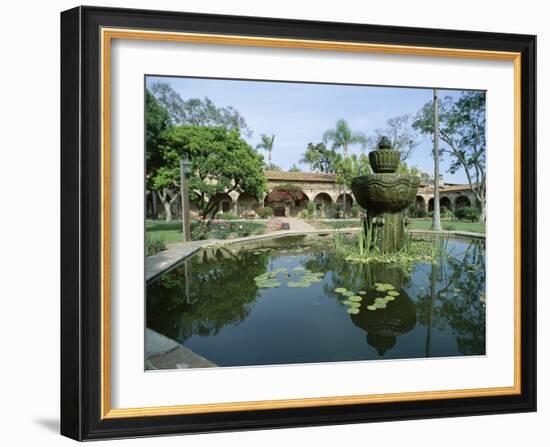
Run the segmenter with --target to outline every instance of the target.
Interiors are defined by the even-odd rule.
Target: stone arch
[[[260,202],[257,197],[249,193],[243,192],[238,196],[237,203],[237,211],[239,215],[243,215],[249,213],[255,213],[260,206]]]
[[[343,217],[350,217],[351,215],[351,208],[353,205],[353,198],[351,194],[346,192],[345,196],[346,200],[345,201],[345,216]],[[336,204],[340,206],[343,211],[344,199],[344,192],[337,197]]]
[[[218,209],[217,213],[226,213],[233,212],[234,208],[234,204],[233,200],[229,194],[225,193],[220,193],[222,194],[218,194],[214,199],[218,201]]]
[[[290,206],[290,216],[298,216],[302,210],[304,210],[307,206],[310,201],[309,197],[306,193],[302,191],[302,196],[301,198],[296,200],[294,204]]]
[[[416,208],[419,209],[425,210],[426,208],[426,202],[423,196],[418,195],[417,197],[416,195]]]
[[[469,207],[471,206],[471,202],[469,198],[468,197],[464,195],[459,195],[455,200],[455,209],[457,210],[465,207]]]
[[[316,211],[319,216],[326,217],[331,217],[331,206],[333,202],[331,196],[325,192],[321,192],[316,195],[314,199],[314,203],[316,208]]]
[[[272,208],[275,216],[297,216],[307,205],[310,201],[309,197],[299,185],[281,185],[274,188],[265,196],[264,205]]]
[[[428,204],[428,210],[429,212],[433,211],[434,207],[434,199],[433,197],[429,199]]]
[[[452,210],[452,204],[450,199],[446,196],[442,196],[440,199],[439,204],[440,202],[440,208],[441,210],[444,206],[447,210]]]

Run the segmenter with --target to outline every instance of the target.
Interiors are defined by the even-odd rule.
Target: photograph
[[[486,118],[486,91],[481,90],[217,78],[148,74],[144,76],[145,212],[145,345],[144,362],[146,371],[432,358],[486,355],[486,211],[487,207]]]

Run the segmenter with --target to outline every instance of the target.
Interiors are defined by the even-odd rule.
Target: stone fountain
[[[375,173],[353,178],[351,187],[356,200],[361,207],[366,210],[366,217],[364,223],[364,228],[367,244],[371,247],[377,247],[382,252],[397,252],[403,247],[405,240],[405,218],[403,212],[407,207],[415,201],[420,181],[418,176],[410,174],[400,174],[396,172],[400,162],[400,152],[393,149],[387,137],[382,137],[377,148],[369,153],[370,166]]]

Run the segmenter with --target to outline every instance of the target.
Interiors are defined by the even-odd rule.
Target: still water
[[[435,263],[419,262],[406,268],[385,264],[350,264],[332,252],[328,238],[316,237],[287,237],[245,246],[230,245],[203,251],[147,284],[147,327],[176,341],[219,366],[233,366],[476,355],[485,355],[485,256],[484,241],[460,239],[447,240],[446,254]],[[376,302],[386,295],[391,291],[394,299],[373,310]],[[353,304],[354,297],[360,304]]]

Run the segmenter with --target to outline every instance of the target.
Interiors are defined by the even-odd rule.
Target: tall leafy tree
[[[265,134],[261,134],[261,142],[256,145],[256,149],[261,149],[267,151],[268,155],[268,165],[271,165],[272,161],[272,152],[274,144],[275,136],[276,135],[269,136]]]
[[[462,93],[457,99],[449,96],[439,100],[439,134],[442,144],[440,150],[441,154],[447,154],[451,160],[449,171],[453,173],[462,170],[465,174],[470,187],[476,198],[481,209],[479,221],[485,223],[486,207],[486,108],[484,92],[469,91]],[[426,104],[418,113],[413,127],[422,133],[428,135],[434,135],[434,107],[432,102]]]
[[[163,134],[169,126],[170,117],[168,112],[164,106],[154,97],[148,89],[146,89],[145,101],[146,115],[146,153],[146,194],[152,193],[153,202],[153,214],[156,218],[157,212],[157,192],[152,189],[151,180],[162,162],[162,157],[160,149],[162,142]]]
[[[372,173],[368,157],[364,154],[357,155],[353,153],[350,157],[341,159],[337,163],[335,169],[337,183],[348,188],[351,188],[351,182],[354,177],[360,176]]]
[[[191,98],[184,100],[172,87],[168,82],[158,81],[149,86],[154,97],[166,108],[170,116],[171,125],[186,125],[216,127],[220,126],[229,130],[238,129],[244,135],[248,137],[252,136],[252,131],[244,118],[236,109],[231,106],[223,107],[218,107],[208,97],[202,98]]]
[[[174,126],[166,131],[163,146],[163,166],[159,168],[153,180],[156,189],[168,188],[173,191],[179,187],[179,160],[184,156],[192,160],[192,171],[189,181],[190,198],[197,204],[201,216],[206,219],[216,214],[224,195],[233,191],[240,193],[245,192],[258,197],[266,190],[266,181],[263,169],[263,157],[241,138],[238,130],[229,131],[222,127],[212,128],[197,126]]]
[[[399,116],[393,117],[387,120],[385,127],[374,131],[375,135],[369,139],[371,143],[376,144],[382,136],[387,136],[390,140],[392,148],[399,151],[401,154],[401,161],[405,161],[409,159],[418,145],[417,133],[413,127],[414,118],[409,114],[405,114]]]
[[[336,123],[335,127],[326,131],[323,136],[323,142],[326,144],[331,143],[331,148],[336,151],[342,149],[344,157],[347,157],[349,152],[349,147],[353,145],[358,145],[363,147],[367,144],[367,139],[363,133],[359,132],[353,132],[346,120],[341,118]]]
[[[314,143],[309,143],[306,150],[302,155],[299,163],[308,164],[311,171],[315,171],[325,173],[332,173],[336,172],[336,166],[342,157],[335,151],[327,148],[324,143],[312,144]]]

